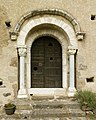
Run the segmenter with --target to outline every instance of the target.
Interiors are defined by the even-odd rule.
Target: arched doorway
[[[46,36],[42,36],[44,37],[40,37],[35,40],[32,45],[31,50],[31,87],[34,88],[62,88],[62,51],[60,43],[54,38],[52,37]]]
[[[76,52],[78,49],[78,44],[77,40],[82,40],[84,35],[84,34],[81,30],[79,25],[75,18],[73,17],[65,11],[54,9],[48,10],[50,9],[45,9],[47,10],[40,10],[32,11],[21,17],[14,30],[15,32],[12,33],[11,38],[12,39],[14,40],[17,39],[17,46],[18,54],[20,58],[19,60],[20,64],[19,71],[20,76],[19,78],[20,84],[20,88],[18,92],[18,98],[24,98],[28,97],[28,94],[33,94],[37,95],[44,94],[56,94],[60,95],[62,92],[63,96],[65,92],[67,96],[74,96],[76,90],[74,82],[75,84],[75,71],[74,64],[75,66],[74,60],[75,62],[75,57],[74,57],[77,52]],[[41,89],[36,88],[32,88],[31,81],[31,62],[30,58],[31,54],[31,47],[33,43],[34,45],[34,40],[41,36],[54,36],[54,38],[58,39],[62,47],[62,88],[39,88]],[[32,36],[31,38],[27,39],[31,32]],[[66,44],[65,43],[66,40],[68,43],[68,45]],[[44,24],[47,27],[43,28]],[[69,56],[69,63],[68,61],[68,57],[66,56]],[[26,22],[26,24],[24,24],[22,23]],[[68,68],[69,66],[69,70],[68,72]],[[42,29],[42,30],[40,29],[41,27]],[[52,57],[49,58],[52,59]],[[51,29],[50,27],[51,25]]]

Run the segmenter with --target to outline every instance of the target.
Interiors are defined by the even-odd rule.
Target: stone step
[[[52,99],[47,98],[45,99],[41,99],[41,96],[40,99],[18,99],[14,101],[13,101],[16,105],[16,110],[14,115],[6,115],[3,111],[1,115],[0,113],[0,120],[26,120],[24,119],[31,120],[86,120],[86,119],[85,115],[86,116],[85,112],[81,111],[80,108],[80,107],[77,101],[72,98],[64,99],[66,98],[62,99],[58,99],[50,98]]]
[[[88,120],[84,117],[75,117],[77,118],[71,117],[46,117],[42,118],[38,117],[40,118],[33,118],[30,120]]]
[[[61,117],[63,116],[58,117],[54,116],[56,117],[49,117],[51,116],[47,117],[35,117],[35,118],[31,116],[33,115],[19,115],[15,113],[16,114],[11,115],[7,115],[3,113],[4,114],[0,115],[0,120],[90,120],[85,117]]]
[[[80,109],[80,108],[79,104],[75,101],[76,102],[70,102],[72,101],[68,102],[63,100],[64,101],[39,101],[41,102],[35,101],[33,107],[33,108],[37,109],[35,108],[63,108],[68,109],[66,108],[75,109]]]
[[[72,98],[68,99],[70,98],[66,99],[65,98],[63,99],[56,99],[50,98],[52,99],[47,98],[49,99],[19,99],[15,100],[16,108],[16,110],[15,114],[22,116],[22,114],[24,118],[24,116],[26,117],[30,116],[31,118],[35,120],[39,120],[39,118],[41,118],[40,120],[43,120],[44,117],[44,120],[50,117],[51,118],[49,119],[54,118],[54,120],[58,118],[58,119],[59,120],[59,117],[60,118],[64,118],[66,120],[65,118],[69,117],[72,118],[74,117],[74,119],[78,117],[78,118],[81,117],[85,117],[85,113],[84,112],[80,110],[80,106],[77,101]],[[60,119],[61,120],[63,119]]]
[[[48,116],[53,117],[62,117],[60,116],[65,117],[70,117],[68,116],[73,117],[85,117],[85,113],[79,109],[35,109],[31,110],[30,111],[28,110],[16,110],[16,113],[19,114],[23,114],[27,116],[28,116],[28,114],[32,115],[32,118],[43,117],[50,117]]]
[[[50,109],[54,108],[54,109],[58,108],[62,108],[67,109],[67,108],[74,109],[80,109],[80,106],[78,102],[77,101],[67,100],[53,100],[55,99],[49,100],[40,100],[42,101],[38,100],[40,101],[36,100],[38,101],[34,100],[36,101],[32,100],[31,101],[29,100],[25,100],[27,99],[23,100],[20,100],[16,102],[17,109],[21,110],[19,109],[23,110],[24,109],[29,110],[27,109],[31,110],[32,108],[37,109],[43,109],[50,108]]]
[[[53,104],[54,105],[50,104],[52,105],[44,104],[46,105],[42,104],[44,105],[40,104],[28,105],[30,104],[26,105],[16,105],[17,110],[22,110],[27,109],[25,110],[38,109],[47,109],[45,108],[50,109],[54,109],[52,108],[57,109],[58,108],[63,109],[61,108],[68,109],[68,108],[71,109],[80,109],[80,106],[79,106],[75,104],[55,104],[57,105]]]

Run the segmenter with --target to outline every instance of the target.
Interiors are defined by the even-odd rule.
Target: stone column
[[[20,58],[20,88],[18,92],[18,98],[27,98],[27,91],[25,87],[25,80],[24,75],[25,77],[24,73],[25,73],[24,67],[25,69],[24,63],[25,65],[24,61],[26,54],[26,46],[20,46],[19,48],[18,46],[18,51]]]
[[[31,46],[28,46],[27,49],[27,88],[30,89],[31,87]]]
[[[75,70],[74,65],[75,67],[74,62],[74,56],[76,52],[76,49],[69,49],[69,58],[70,64],[69,62],[70,66],[69,68],[70,70],[70,78],[68,91],[68,95],[69,97],[73,97],[76,91],[75,84]]]

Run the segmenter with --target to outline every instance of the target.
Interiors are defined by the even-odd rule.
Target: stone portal
[[[80,27],[78,23],[74,17],[70,15],[66,12],[64,11],[58,10],[51,9],[53,10],[41,10],[33,11],[21,18],[19,22],[15,28],[15,34],[10,37],[16,39],[16,33],[20,33],[18,35],[17,42],[17,46],[19,57],[19,66],[20,70],[19,74],[20,88],[18,93],[18,97],[21,98],[27,97],[28,94],[37,94],[37,95],[50,93],[53,94],[58,93],[58,94],[62,93],[64,96],[65,92],[63,91],[66,91],[67,95],[70,96],[74,96],[75,92],[76,92],[75,83],[75,75],[76,77],[75,66],[76,58],[75,56],[77,52],[78,48],[77,40],[82,40],[83,38],[83,34],[80,29]],[[40,50],[35,50],[39,48],[38,47],[39,41],[41,45],[42,46],[39,46]],[[40,61],[37,59],[40,58]],[[56,47],[56,50],[52,50],[55,49]],[[42,53],[37,53],[40,52]]]

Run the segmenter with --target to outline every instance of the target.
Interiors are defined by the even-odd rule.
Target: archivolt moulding
[[[14,32],[20,32],[21,27],[26,20],[35,16],[40,15],[47,15],[45,14],[50,15],[55,15],[63,17],[69,21],[72,25],[76,33],[80,33],[81,31],[79,24],[75,18],[67,12],[63,10],[53,9],[45,9],[41,10],[35,10],[27,13],[22,16],[19,20],[17,24],[14,29]]]
[[[19,32],[20,32],[22,26],[24,22],[30,18],[35,17],[33,16],[41,15],[39,16],[44,15],[55,15],[60,16],[64,18],[70,22],[72,24],[73,28],[78,40],[83,40],[85,33],[83,32],[81,32],[80,26],[76,19],[71,15],[65,11],[64,10],[52,9],[46,9],[42,10],[35,10],[27,13],[22,16],[17,23],[12,33],[11,31],[10,34],[11,40],[16,40]]]

